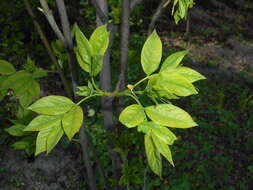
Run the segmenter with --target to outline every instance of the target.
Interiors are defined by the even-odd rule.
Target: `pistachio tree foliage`
[[[94,80],[94,76],[98,75],[101,70],[104,56],[109,44],[109,33],[105,24],[95,30],[88,40],[77,25],[74,28],[76,43],[75,53],[80,67],[90,75],[90,79],[85,86],[79,86],[77,94],[84,97],[79,102],[75,103],[69,99],[63,96],[57,96],[51,95],[40,99],[27,108],[39,114],[39,115],[32,120],[27,127],[23,131],[37,131],[36,148],[35,156],[46,151],[48,154],[65,134],[70,141],[80,129],[83,119],[83,111],[80,105],[90,98],[97,96],[107,96],[116,97],[123,96],[131,98],[133,103],[125,108],[121,113],[119,117],[119,121],[128,128],[135,128],[144,134],[145,147],[148,163],[153,172],[160,176],[162,175],[162,155],[166,158],[170,164],[174,166],[170,147],[177,138],[169,128],[189,128],[197,125],[186,111],[172,104],[171,100],[199,93],[193,85],[194,82],[206,78],[193,69],[181,65],[181,62],[188,51],[181,51],[173,54],[163,61],[161,61],[162,55],[162,43],[155,30],[147,39],[142,49],[140,62],[145,73],[146,77],[132,85],[127,85],[127,90],[119,92],[105,92],[101,90]],[[144,95],[150,98],[152,105],[143,105],[141,95]],[[135,90],[137,86],[143,86],[142,90]]]

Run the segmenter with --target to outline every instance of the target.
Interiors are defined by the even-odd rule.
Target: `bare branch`
[[[148,34],[149,34],[154,30],[155,24],[158,19],[162,14],[164,10],[168,5],[171,1],[172,0],[162,0],[162,2],[160,3],[152,17],[151,21],[148,28]]]
[[[100,20],[103,24],[106,24],[108,22],[108,18],[107,14],[105,14],[100,6],[97,1],[98,0],[91,0],[92,3],[96,10],[96,14],[97,14]]]
[[[60,77],[65,89],[68,96],[68,97],[72,97],[72,95],[70,87],[68,82],[57,60],[57,59],[53,53],[49,42],[40,25],[36,19],[36,17],[34,13],[28,0],[23,0],[27,11],[31,18],[32,18],[34,25],[37,30],[41,40],[45,47],[51,60],[54,65],[55,63],[58,72],[60,76]]]
[[[122,4],[122,8],[121,27],[121,57],[120,70],[120,74],[118,80],[115,91],[120,91],[124,90],[126,81],[126,74],[128,62],[128,47],[129,43],[130,27],[130,1],[128,0],[123,0]]]
[[[70,49],[74,48],[73,47],[73,41],[71,35],[70,26],[68,17],[65,4],[64,1],[65,0],[56,0],[56,2],[59,14],[60,14],[61,23],[62,27],[65,40],[66,46],[67,47]]]
[[[56,22],[53,15],[51,10],[49,8],[48,4],[46,0],[39,0],[43,10],[43,12],[47,19],[51,27],[55,33],[58,39],[62,41],[65,45],[65,40],[63,35],[61,31],[56,23]]]

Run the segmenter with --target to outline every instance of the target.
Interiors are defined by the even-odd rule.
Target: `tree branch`
[[[154,29],[156,21],[157,21],[162,14],[164,10],[168,5],[171,1],[172,0],[162,0],[162,2],[160,3],[152,17],[151,21],[148,28],[148,34],[151,34]]]
[[[121,27],[121,60],[120,69],[119,82],[118,86],[120,91],[124,90],[124,89],[126,85],[126,74],[128,62],[128,47],[129,43],[130,27],[130,1],[128,0],[123,0],[122,4],[122,8]]]
[[[35,27],[38,32],[39,35],[41,40],[44,45],[51,60],[53,64],[55,64],[56,67],[59,75],[66,91],[66,93],[68,97],[72,97],[72,94],[70,86],[59,64],[56,57],[54,55],[49,42],[42,29],[40,25],[36,19],[36,17],[28,0],[23,0],[27,11],[30,16],[31,17]]]
[[[70,49],[74,48],[73,47],[73,41],[71,35],[69,20],[67,14],[66,7],[64,1],[65,0],[56,0],[56,2],[59,14],[60,14],[61,23],[62,27],[65,40],[66,46]]]
[[[65,40],[63,35],[61,31],[56,23],[56,22],[53,15],[51,10],[49,8],[48,4],[46,0],[39,0],[42,7],[43,13],[46,17],[51,27],[55,33],[58,39],[62,41],[65,45]]]
[[[98,0],[91,0],[92,3],[96,10],[96,13],[102,23],[105,24],[108,22],[108,14],[105,13],[100,6],[97,1]]]
[[[64,0],[56,0],[56,3],[60,17],[62,29],[63,29],[64,37],[64,43],[66,50],[67,48],[68,58],[69,58],[68,62],[72,84],[73,92],[76,99],[76,95],[75,93],[77,90],[78,77],[77,70],[77,64],[74,51],[73,48],[73,42],[71,34],[70,26],[68,17],[66,9],[66,4],[65,6]]]

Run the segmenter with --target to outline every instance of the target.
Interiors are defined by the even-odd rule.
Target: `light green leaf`
[[[92,58],[91,72],[92,76],[96,76],[101,70],[103,66],[103,59],[104,57],[100,55],[94,55]]]
[[[188,128],[193,127],[198,125],[192,120],[192,119],[190,115],[182,109],[178,107],[171,104],[158,104],[160,105],[146,107],[145,110],[149,118],[153,121],[163,126],[173,127],[174,128]]]
[[[31,80],[27,82],[26,91],[22,92],[21,94],[17,94],[18,97],[21,105],[22,106],[25,108],[30,105],[33,101],[34,100],[38,99],[40,94],[40,86],[38,82],[32,79],[33,80]]]
[[[184,0],[179,0],[179,13],[181,18],[184,18],[186,16],[188,8],[187,8]]]
[[[159,140],[161,139],[157,138],[157,136],[153,135],[152,136],[153,141],[155,145],[155,146],[162,155],[169,161],[172,166],[174,166],[174,165],[171,152],[169,146],[163,142]]]
[[[61,126],[61,123],[59,123],[59,125],[54,126],[50,132],[50,133],[47,138],[47,154],[51,152],[51,151],[57,144],[62,137],[64,133],[64,132]]]
[[[164,87],[168,85],[168,83],[161,80],[160,78],[161,78],[159,74],[155,74],[151,76],[148,82],[148,84],[146,88],[146,91],[150,97],[155,98],[176,99],[178,99],[178,97],[171,92],[165,89]]]
[[[187,96],[191,95],[196,94],[198,93],[193,85],[185,78],[179,74],[173,71],[169,72],[166,71],[159,74],[159,79],[158,81],[160,82],[162,89],[166,90],[169,93],[171,93],[177,96]]]
[[[74,106],[69,112],[64,115],[62,122],[63,128],[70,141],[72,139],[75,134],[79,131],[83,121],[83,112],[81,107],[79,106]]]
[[[27,82],[28,84],[30,80],[33,80],[31,74],[25,71],[20,71],[10,76],[5,80],[4,81],[2,85],[2,89],[13,89],[14,93],[16,94],[20,94],[25,91],[26,91],[27,87]]]
[[[161,126],[158,125],[158,124],[151,122],[153,123],[152,132],[152,136],[156,136],[160,141],[168,145],[172,145],[177,138],[174,133],[171,132],[168,128]]]
[[[148,75],[152,74],[159,66],[161,60],[162,54],[162,43],[159,37],[156,32],[155,30],[148,38],[145,43],[142,50],[141,55],[141,61],[142,67],[145,73]]]
[[[56,125],[59,125],[59,122],[60,124],[63,117],[62,115],[56,115],[52,116],[48,115],[39,115],[30,122],[28,126],[23,130],[26,131],[37,131],[44,130],[46,128],[50,128]]]
[[[33,111],[39,114],[52,115],[60,115],[65,113],[69,111],[75,104],[69,99],[63,96],[56,96],[52,95],[50,96],[44,97],[40,99],[30,106],[28,109]]]
[[[145,122],[140,123],[138,126],[138,132],[142,132],[148,135],[151,133],[151,130],[153,126],[152,125],[153,122],[143,121]]]
[[[36,150],[35,155],[37,155],[42,152],[47,151],[47,153],[49,153],[59,141],[63,135],[63,130],[61,125],[62,117],[63,116],[53,116],[42,115],[38,116],[34,119],[32,121],[25,129],[25,131],[39,131],[36,141]]]
[[[191,83],[195,82],[196,81],[206,79],[205,77],[196,71],[190,68],[186,67],[177,67],[179,68],[175,69],[175,73],[176,72],[181,75],[185,78]]]
[[[104,25],[97,28],[96,29],[91,36],[89,41],[93,49],[94,54],[101,55],[103,56],[105,53],[108,47],[109,43],[109,32],[107,30],[107,25]]]
[[[129,128],[135,127],[136,126],[143,122],[145,118],[145,114],[143,109],[140,105],[134,104],[125,108],[121,113],[119,117],[119,121],[123,124]]]
[[[8,128],[4,130],[10,134],[10,135],[15,136],[22,136],[26,133],[23,131],[26,126],[21,124],[17,124],[15,125],[14,125],[9,128]]]
[[[36,156],[41,153],[47,150],[47,140],[49,135],[52,130],[52,127],[47,127],[49,128],[45,128],[39,132],[36,140],[36,147],[35,156]]]
[[[76,48],[75,47],[75,52],[77,60],[81,68],[85,71],[89,73],[91,72],[91,59],[90,62],[84,61],[84,60],[81,55],[78,49]]]
[[[87,68],[83,66],[85,65],[91,65],[91,58],[93,54],[92,47],[91,45],[85,36],[77,25],[76,24],[75,31],[75,35],[77,46],[76,52],[77,56],[77,59],[80,65],[83,69],[85,68]],[[87,69],[84,71],[88,72]]]
[[[76,92],[76,94],[78,94],[80,96],[87,96],[91,95],[91,89],[87,86],[80,86],[78,87],[77,87],[79,91]]]
[[[148,163],[152,171],[156,174],[161,177],[162,173],[162,162],[160,153],[158,152],[152,139],[151,136],[147,135],[145,135],[145,147]]]
[[[185,56],[188,52],[188,50],[184,50],[186,51],[181,51],[174,53],[167,58],[163,63],[161,67],[160,72],[162,71],[166,71],[171,70],[179,66],[179,65]]]
[[[0,60],[0,74],[3,75],[9,75],[15,73],[16,71],[12,64],[4,60]]]
[[[32,76],[35,80],[36,79],[40,78],[48,76],[47,75],[47,73],[44,69],[40,68],[36,68],[34,72],[33,71]]]

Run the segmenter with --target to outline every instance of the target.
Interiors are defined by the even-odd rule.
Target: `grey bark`
[[[58,38],[60,40],[63,42],[65,41],[64,37],[55,20],[52,12],[49,8],[48,4],[46,0],[39,0],[43,10],[43,13],[47,19],[51,27]]]
[[[128,61],[128,48],[129,44],[130,26],[130,1],[128,0],[123,0],[122,4],[122,8],[121,27],[121,48],[120,67],[119,86],[119,90],[122,91],[125,89],[126,84],[126,80]],[[119,97],[119,102],[120,110],[118,111],[121,111],[124,106],[125,102],[125,100],[122,96],[120,99]]]

